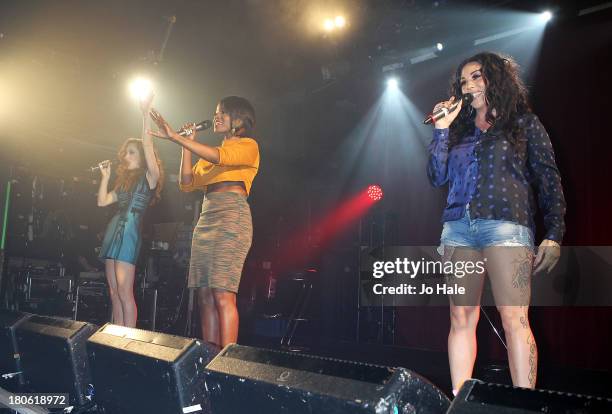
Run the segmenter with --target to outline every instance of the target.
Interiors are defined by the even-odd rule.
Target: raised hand
[[[139,106],[143,116],[146,116],[150,112],[153,99],[154,95],[151,91],[151,93],[139,101]]]
[[[155,123],[159,129],[158,131],[147,130],[147,133],[158,138],[175,140],[178,136],[178,135],[173,129],[165,120],[155,109],[152,108],[148,111],[151,118]]]
[[[106,160],[99,163],[99,167],[102,178],[110,178],[111,170],[111,162],[110,160]]]
[[[435,122],[435,128],[439,129],[443,129],[448,128],[458,115],[462,107],[463,100],[460,99],[458,105],[454,111],[448,113],[447,115]],[[445,108],[449,109],[451,105],[455,103],[456,98],[451,96],[450,100],[441,102],[436,104],[432,112],[434,112],[441,108]]]
[[[183,136],[189,140],[193,140],[195,139],[196,131],[196,124],[194,123],[186,123],[181,127],[180,131],[184,131],[188,134]]]

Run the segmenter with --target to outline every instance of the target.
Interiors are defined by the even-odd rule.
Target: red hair
[[[117,176],[115,183],[114,190],[119,189],[126,192],[131,191],[136,183],[146,172],[146,168],[142,168],[145,162],[145,158],[143,144],[141,139],[133,138],[128,138],[122,145],[118,152],[119,165],[116,172]],[[127,153],[127,148],[130,144],[134,144],[138,150],[140,157],[140,165],[138,168],[129,170],[125,157]],[[153,147],[160,174],[156,188],[150,204],[152,205],[159,201],[164,180],[164,172],[162,164],[155,147]]]

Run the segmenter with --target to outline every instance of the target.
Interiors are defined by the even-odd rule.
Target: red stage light
[[[342,201],[337,205],[333,207],[322,216],[314,220],[312,228],[316,229],[317,241],[313,247],[312,254],[320,254],[329,243],[342,234],[347,232],[347,229],[365,215],[383,196],[383,192],[380,186],[376,185],[361,188],[357,193]],[[296,263],[300,267],[308,266],[304,261],[303,249],[295,247],[305,245],[307,238],[311,244],[310,230],[304,229],[292,237],[276,255],[276,270],[285,271],[291,268],[296,269]],[[317,269],[307,269],[308,273]]]
[[[380,201],[383,197],[383,192],[381,187],[377,185],[370,185],[367,190],[367,194],[370,199],[374,201]]]

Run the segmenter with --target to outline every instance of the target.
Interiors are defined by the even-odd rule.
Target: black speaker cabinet
[[[22,323],[31,317],[33,314],[4,310],[0,310],[0,375],[9,375],[10,378],[0,377],[0,387],[10,391],[18,391],[19,387],[24,385],[24,381],[21,364],[21,359],[16,337],[16,328]]]
[[[65,319],[33,315],[17,327],[16,334],[27,391],[41,393],[68,393],[72,405],[81,406],[87,403],[87,387],[91,380],[86,349],[86,340],[98,327],[89,323]]]
[[[192,413],[209,414],[204,372],[205,367],[220,349],[195,339],[124,327],[111,324],[107,324],[89,338],[87,347],[92,371],[95,396],[94,398],[99,407],[108,414],[122,414],[155,413],[174,414]]]
[[[366,413],[389,414],[434,414],[445,413],[451,403],[443,393],[422,377],[408,370],[315,356],[249,347],[230,344],[206,367],[206,382],[210,396],[212,413],[280,413],[287,414],[314,413],[353,414]]]
[[[591,396],[546,390],[521,388],[507,385],[488,383],[477,380],[469,380],[464,383],[449,409],[448,414],[483,414],[487,413],[514,414],[552,413],[557,414],[577,414],[612,413],[612,400],[604,398]]]

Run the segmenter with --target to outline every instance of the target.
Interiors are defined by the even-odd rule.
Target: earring
[[[231,122],[232,125],[237,124],[239,124],[233,127],[232,127],[230,131],[231,131],[232,135],[234,135],[243,128],[243,124],[241,121],[237,120],[236,122]]]

